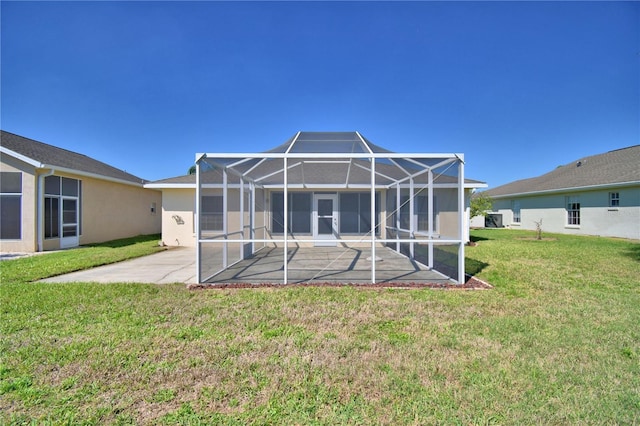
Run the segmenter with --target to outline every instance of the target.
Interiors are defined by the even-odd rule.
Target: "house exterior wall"
[[[81,231],[78,243],[86,244],[139,235],[159,233],[161,229],[161,215],[157,213],[162,203],[161,192],[150,189],[67,173],[54,172],[57,176],[73,178],[82,181],[82,193],[80,199]],[[43,183],[43,177],[51,173],[51,169],[37,169],[33,166],[9,155],[3,155],[0,164],[0,172],[22,172],[21,221],[21,238],[17,240],[2,240],[0,249],[5,252],[38,252],[38,206],[45,201],[39,199],[38,186]],[[60,249],[60,238],[52,238],[42,240],[43,250],[53,250]],[[156,214],[150,211],[154,202],[156,207]]]
[[[4,252],[33,252],[37,250],[37,233],[36,229],[37,206],[36,202],[37,198],[37,177],[35,167],[22,161],[7,155],[2,155],[0,163],[0,171],[5,172],[22,172],[21,221],[21,238],[16,240],[2,240],[0,249]]]
[[[162,188],[162,242],[169,246],[196,246],[195,223],[195,188]],[[435,231],[444,237],[458,238],[457,189],[436,189],[433,194],[437,197],[437,227]],[[271,234],[271,198],[273,192],[282,192],[282,190],[273,191],[267,190],[256,190],[256,210],[266,212],[257,214],[255,218],[256,234],[256,239],[271,238],[281,238],[282,234]],[[239,190],[235,188],[228,188],[228,209],[227,224],[229,233],[240,232],[240,203]],[[387,211],[387,190],[379,190],[380,196],[380,216],[382,223],[380,234],[380,238],[387,238],[385,225],[390,226],[396,226],[391,221],[392,212]],[[250,233],[249,200],[248,191],[245,191],[245,199],[244,238],[251,238]],[[343,239],[363,239],[362,246],[370,245],[370,238],[358,235],[343,235]],[[202,188],[202,195],[222,195],[222,189],[210,189]],[[357,189],[358,190],[318,191],[325,193],[362,192],[367,190]],[[292,239],[311,239],[313,235],[309,234],[295,234]],[[468,218],[468,207],[470,190],[466,190],[465,199],[465,213]],[[217,235],[223,232],[210,231],[202,233],[204,237]],[[468,242],[468,226],[464,231],[464,238]],[[288,192],[314,192],[307,190],[294,190]],[[303,245],[314,245],[311,243],[299,243]],[[232,239],[239,239],[237,233]],[[267,229],[267,234],[262,233],[263,229]],[[260,242],[255,246],[262,246]]]
[[[185,189],[163,189],[162,194],[162,242],[169,246],[184,246],[195,247],[195,227],[194,220],[195,190],[190,188]]]
[[[161,217],[159,210],[162,201],[161,192],[134,186],[79,176],[68,176],[82,181],[82,197],[81,201],[82,231],[80,238],[80,244],[87,244],[140,235],[146,235],[160,233],[161,229]],[[156,211],[151,211],[154,206]]]
[[[535,222],[542,220],[542,229],[547,232],[583,235],[592,235],[636,239],[640,239],[640,185],[631,187],[620,187],[587,191],[577,191],[535,196],[494,199],[493,212],[503,214],[503,224],[514,229],[536,230]],[[567,196],[577,196],[580,203],[580,225],[567,225],[566,198]],[[512,201],[519,201],[521,212],[521,223],[513,223]],[[609,207],[609,192],[618,192],[620,197],[620,205],[615,207]]]

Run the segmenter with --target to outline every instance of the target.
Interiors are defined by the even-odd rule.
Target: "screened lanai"
[[[284,143],[268,151],[257,153],[204,153],[196,155],[196,198],[197,278],[200,283],[303,283],[326,282],[363,283],[398,282],[464,282],[465,206],[463,154],[395,153],[372,143],[357,132],[299,132]]]

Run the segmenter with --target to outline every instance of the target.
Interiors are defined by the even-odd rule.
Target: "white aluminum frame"
[[[415,243],[428,244],[428,267],[433,268],[433,245],[458,244],[458,283],[462,284],[465,280],[464,246],[465,242],[464,228],[465,222],[464,163],[463,154],[449,153],[438,154],[426,153],[374,153],[360,135],[356,133],[369,152],[357,153],[290,153],[299,136],[298,131],[285,153],[196,153],[196,210],[197,218],[195,226],[197,244],[196,257],[196,275],[198,282],[203,282],[212,277],[202,277],[202,244],[223,244],[223,268],[214,275],[228,268],[227,249],[230,235],[238,234],[228,230],[228,188],[240,188],[240,213],[241,251],[240,260],[244,259],[244,244],[251,243],[254,252],[256,244],[276,243],[284,245],[283,255],[284,269],[283,284],[288,283],[288,251],[290,239],[288,235],[288,199],[289,189],[296,188],[334,189],[353,188],[370,188],[371,204],[371,228],[370,232],[371,254],[371,282],[376,283],[376,243],[395,243],[399,253],[401,243],[409,243],[412,258]],[[284,193],[284,232],[282,238],[255,238],[255,217],[256,213],[255,196],[256,188],[268,189],[281,188]],[[320,184],[313,185],[301,184],[289,185],[289,169],[308,163],[321,162],[333,163],[331,159],[344,163],[350,163],[345,186]],[[433,209],[433,188],[456,188],[458,196],[458,237],[451,239],[434,238]],[[203,239],[200,226],[201,188],[221,187],[223,194],[223,233],[213,238]],[[376,238],[375,228],[383,225],[375,223],[375,190],[396,188],[396,238]],[[426,187],[429,201],[428,216],[429,228],[426,233],[418,232],[414,217],[415,178],[428,172],[428,182],[419,184],[420,191]],[[457,183],[434,184],[434,169],[453,164],[458,166]],[[410,230],[400,230],[400,188],[409,188]],[[204,161],[220,169],[223,177],[223,184],[202,184],[201,179],[201,166]],[[349,185],[348,180],[351,164],[370,172],[370,185]],[[399,180],[376,171],[376,159],[389,159],[405,176]],[[282,159],[282,168],[258,178],[252,178],[248,175],[269,159]],[[249,239],[244,238],[245,215],[244,190],[248,182],[250,194]],[[412,174],[399,165],[396,159],[404,159],[425,169]],[[263,184],[259,182],[283,172],[282,185]],[[261,159],[242,174],[233,168],[253,159]],[[346,243],[363,243],[364,238],[346,238],[337,241]],[[416,160],[437,159],[443,160],[430,167]],[[317,243],[317,238],[296,238],[295,243]],[[376,185],[376,176],[395,181],[390,184]],[[370,161],[370,168],[354,163],[353,159],[364,159]],[[239,178],[240,184],[229,184],[228,179],[229,172]],[[264,226],[267,227],[267,206],[263,203]],[[400,232],[409,231],[409,238],[400,238]],[[218,159],[228,160],[239,159],[228,165]],[[427,239],[415,239],[416,234]],[[294,160],[292,165],[288,160]]]

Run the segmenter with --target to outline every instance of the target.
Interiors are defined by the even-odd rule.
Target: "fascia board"
[[[26,156],[4,147],[0,146],[0,153],[11,156],[17,159],[37,168],[45,168],[45,165],[36,160]]]
[[[497,199],[542,195],[567,193],[579,191],[585,191],[603,189],[615,188],[631,186],[640,186],[640,181],[633,181],[627,182],[606,184],[564,188],[547,190],[515,193],[492,196],[490,198]]]
[[[150,183],[144,185],[145,188],[154,189],[195,189],[197,184],[191,183]],[[222,184],[202,184],[200,188],[209,189],[221,189],[225,186]],[[230,188],[240,188],[240,184],[228,184],[227,187]],[[249,185],[245,184],[245,188]]]
[[[143,186],[143,181],[138,183],[130,181],[82,171],[79,170],[61,167],[40,162],[11,150],[0,146],[0,152],[6,155],[9,155],[38,169],[44,169],[57,171],[63,173],[67,173],[75,175],[93,178],[101,180],[135,186]]]
[[[73,169],[55,166],[54,165],[42,164],[40,168],[48,169],[52,169],[57,172],[66,173],[106,181],[139,187],[144,187],[144,180],[141,180],[139,183],[121,179],[106,176],[88,172],[81,171]]]

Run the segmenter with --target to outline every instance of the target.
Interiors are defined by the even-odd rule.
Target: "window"
[[[348,193],[340,193],[339,202],[340,226],[340,233],[351,234],[368,234],[371,230],[371,192],[354,193],[350,192]],[[380,201],[379,193],[375,193],[376,234],[379,234],[379,227]]]
[[[580,204],[578,196],[572,196],[570,197],[566,197],[567,222],[567,225],[580,225]]]
[[[0,172],[0,239],[21,239],[21,213],[22,191],[22,172]]]
[[[521,223],[521,215],[520,202],[518,201],[512,201],[512,205],[513,223]]]
[[[428,210],[428,196],[425,195],[415,196],[415,202],[414,208],[417,219],[417,231],[429,231]],[[434,221],[434,225],[433,230],[436,230],[437,226],[437,206],[436,197],[434,196],[433,200],[434,206],[433,217]]]
[[[288,213],[289,229],[291,233],[311,234],[311,217],[312,201],[311,193],[305,192],[290,192],[288,195]],[[284,192],[274,192],[271,197],[271,212],[272,232],[281,234],[284,233]]]
[[[59,217],[60,213],[59,208],[59,198],[53,197],[45,197],[44,218],[45,222],[44,227],[44,238],[58,238],[59,234]]]
[[[618,207],[620,204],[620,200],[619,193],[617,192],[610,192],[609,195],[609,206],[612,207]]]
[[[427,195],[417,195],[414,199],[414,213],[417,224],[416,230],[425,232],[429,230],[428,212],[429,206]],[[400,201],[400,229],[410,230],[410,203],[408,195],[402,195]],[[433,213],[434,225],[433,230],[437,230],[437,205],[436,198],[435,195],[433,199],[434,205]],[[392,215],[393,224],[395,227],[395,222],[396,218],[395,213],[395,198],[393,202],[394,208],[394,212]]]
[[[74,237],[82,234],[80,209],[82,193],[82,182],[76,179],[57,176],[46,176],[44,183],[45,190],[44,205],[44,237],[48,239],[52,238],[69,237]]]
[[[222,231],[224,223],[223,218],[223,196],[202,196],[201,201],[201,223],[200,221],[201,230],[206,231]]]

